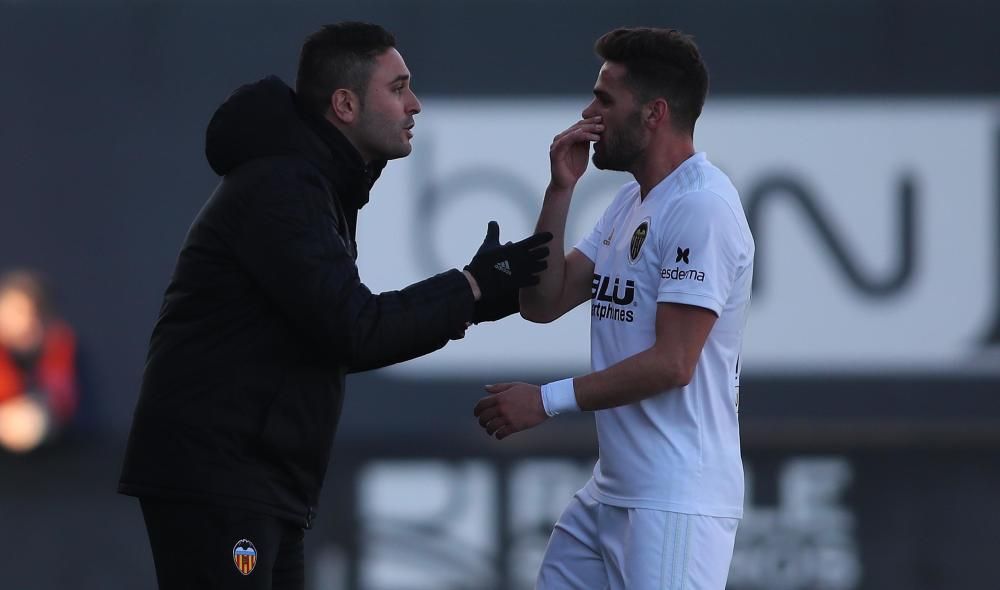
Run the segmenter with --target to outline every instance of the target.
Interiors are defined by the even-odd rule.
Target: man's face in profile
[[[372,160],[387,160],[408,156],[412,149],[410,141],[413,137],[414,115],[420,112],[422,106],[410,87],[410,73],[397,49],[390,48],[376,58],[361,107],[356,135],[361,152],[370,156]]]
[[[640,114],[641,108],[634,93],[627,84],[627,73],[624,65],[606,61],[601,70],[593,91],[594,99],[582,113],[584,118],[600,115],[605,128],[600,140],[594,143],[593,162],[597,168],[607,170],[630,171],[647,144],[648,139],[642,126]]]

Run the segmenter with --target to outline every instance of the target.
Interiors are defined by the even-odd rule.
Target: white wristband
[[[543,407],[547,415],[551,417],[556,415],[582,411],[576,401],[573,377],[545,384],[541,388],[541,392]]]

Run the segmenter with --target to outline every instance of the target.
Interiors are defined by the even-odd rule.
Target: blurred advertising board
[[[807,374],[846,370],[858,373],[930,371],[961,374],[996,370],[995,346],[1000,340],[1000,193],[998,186],[1000,105],[989,100],[837,99],[710,100],[696,130],[696,146],[729,174],[739,189],[757,241],[755,292],[744,347],[745,375]],[[501,240],[515,240],[531,233],[548,179],[548,147],[554,135],[576,121],[587,99],[427,100],[418,116],[412,155],[389,164],[361,218],[359,267],[373,290],[395,289],[447,268],[464,266],[479,245],[489,219],[501,222]],[[484,366],[539,371],[562,366],[566,372],[585,371],[589,363],[589,314],[584,304],[553,324],[542,326],[513,321],[471,329],[463,344],[391,369],[402,375],[417,376],[479,372]],[[595,170],[592,165],[578,186],[568,222],[567,248],[587,233],[628,174]]]

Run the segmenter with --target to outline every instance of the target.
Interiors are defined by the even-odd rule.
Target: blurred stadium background
[[[0,588],[13,590],[151,588],[152,564],[137,503],[113,492],[152,323],[186,227],[217,182],[203,158],[203,129],[216,106],[238,85],[274,73],[291,82],[300,41],[321,23],[347,19],[373,20],[395,32],[423,103],[411,158],[391,163],[360,220],[362,275],[375,290],[392,289],[467,260],[491,217],[499,220],[506,240],[530,232],[546,179],[548,143],[586,105],[599,64],[591,49],[598,35],[619,25],[673,26],[696,34],[710,67],[713,88],[695,142],[731,174],[741,191],[756,235],[758,275],[745,351],[741,409],[748,494],[728,588],[735,590],[908,590],[996,588],[1000,543],[1000,163],[1000,3],[984,0],[773,0],[677,2],[529,0],[205,1],[0,0],[0,112],[0,268],[29,267],[44,271],[56,288],[56,303],[79,336],[84,397],[79,424],[60,442],[24,455],[0,455]],[[572,491],[587,479],[596,449],[591,418],[560,419],[500,444],[485,437],[470,414],[483,384],[504,380],[547,380],[584,371],[588,363],[586,311],[541,328],[512,321],[475,330],[434,357],[352,379],[318,524],[307,536],[309,588],[338,590],[517,590],[529,588],[550,527]],[[590,171],[579,189],[569,231],[575,240],[604,206],[622,177]]]

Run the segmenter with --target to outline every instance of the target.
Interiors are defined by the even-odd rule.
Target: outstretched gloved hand
[[[547,268],[546,259],[550,251],[546,245],[553,237],[549,232],[538,233],[515,243],[499,244],[499,224],[490,220],[484,242],[466,268],[477,282],[481,293],[481,299],[476,302],[473,322],[494,321],[518,311],[518,290],[522,287],[536,285],[539,281],[538,274]]]

